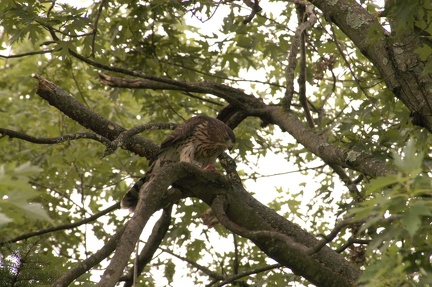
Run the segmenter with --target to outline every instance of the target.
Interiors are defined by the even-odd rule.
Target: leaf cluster
[[[370,286],[387,286],[391,285],[422,286],[431,279],[432,273],[430,262],[432,251],[428,243],[432,230],[430,224],[432,217],[432,183],[427,173],[422,171],[423,152],[418,152],[411,138],[403,150],[403,156],[394,153],[394,161],[400,173],[390,175],[372,180],[365,188],[368,199],[361,203],[359,207],[353,209],[349,212],[357,220],[366,222],[361,229],[372,239],[368,247],[369,265],[362,277],[361,282],[366,283]]]

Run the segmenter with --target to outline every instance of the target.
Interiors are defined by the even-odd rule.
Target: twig
[[[19,54],[9,55],[8,56],[4,55],[0,55],[0,58],[10,59],[11,58],[16,58],[28,56],[35,55],[45,54],[55,52],[61,50],[59,49],[51,49],[51,50],[33,51]]]
[[[244,3],[251,8],[252,8],[250,15],[243,20],[243,24],[247,24],[247,23],[251,22],[255,15],[261,11],[262,11],[262,9],[259,5],[259,1],[257,0],[254,1],[250,0],[243,0]]]
[[[359,191],[357,187],[358,182],[354,181],[349,177],[341,166],[332,164],[328,164],[335,172],[346,186],[351,194],[354,198],[355,201],[360,201],[365,198],[364,197]],[[360,178],[363,178],[362,174]]]
[[[29,233],[21,235],[10,240],[2,242],[0,242],[0,247],[9,244],[17,242],[23,240],[28,239],[32,237],[49,233],[53,232],[67,229],[71,229],[87,223],[91,222],[108,213],[112,211],[120,208],[120,203],[117,203],[89,217],[79,221],[73,223],[61,225],[44,229]]]
[[[237,235],[234,233],[232,234],[233,238],[234,252],[233,269],[233,274],[238,275],[239,267],[240,266],[239,259],[239,255],[238,244]]]
[[[366,89],[362,86],[359,80],[353,70],[352,70],[350,62],[349,62],[344,53],[341,47],[340,47],[338,39],[337,39],[335,31],[332,23],[330,23],[330,27],[334,41],[335,44],[338,51],[345,63],[349,70],[357,85],[361,90],[366,97],[370,99],[371,98],[368,94]]]
[[[322,168],[326,166],[326,164],[324,164],[317,166],[313,167],[309,167],[301,169],[289,171],[277,173],[270,174],[266,174],[254,175],[253,178],[254,179],[264,178],[276,176],[291,174],[296,173],[312,170],[316,170]]]
[[[346,249],[353,244],[357,243],[358,244],[368,244],[372,241],[371,240],[365,239],[358,239],[350,237],[347,241],[346,241],[344,245],[343,245],[337,249],[336,250],[337,253],[341,253],[342,252]]]
[[[102,0],[100,3],[96,16],[93,27],[92,45],[91,46],[92,48],[91,57],[94,57],[95,53],[95,43],[96,37],[98,30],[98,24],[102,11],[104,4],[105,6],[106,0]]]
[[[206,267],[201,265],[194,261],[176,254],[171,251],[167,249],[162,248],[158,248],[164,252],[169,254],[177,258],[186,262],[195,268],[199,270],[210,277],[210,278],[214,278],[216,280],[223,280],[224,278],[223,276],[216,272],[212,271]]]
[[[348,218],[344,220],[335,225],[334,229],[327,236],[323,236],[323,238],[307,253],[310,255],[314,254],[318,252],[328,243],[332,241],[343,228],[347,226],[352,224],[352,218]]]
[[[188,11],[192,14],[193,18],[194,17],[202,23],[204,23],[210,20],[215,14],[219,7],[222,2],[223,1],[216,1],[216,7],[212,12],[211,14],[207,19],[203,20],[203,18],[197,15],[196,10],[197,12],[197,8],[195,7],[191,9],[187,10]]]
[[[227,278],[223,281],[216,285],[214,286],[219,287],[220,287],[233,282],[241,278],[254,274],[256,274],[270,270],[282,267],[284,265],[276,263],[278,264],[269,265],[253,269],[248,270]],[[210,284],[206,286],[211,286]]]

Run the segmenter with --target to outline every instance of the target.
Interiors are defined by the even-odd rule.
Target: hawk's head
[[[236,140],[235,136],[233,132],[229,127],[225,125],[226,126],[224,135],[224,141],[227,149],[230,150],[232,149],[234,145]]]

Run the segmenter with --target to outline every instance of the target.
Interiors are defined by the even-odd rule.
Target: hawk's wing
[[[192,135],[196,127],[200,124],[206,121],[209,121],[209,117],[205,116],[196,116],[187,120],[176,128],[171,135],[168,136],[161,144],[159,154],[180,142],[184,140],[185,140]]]

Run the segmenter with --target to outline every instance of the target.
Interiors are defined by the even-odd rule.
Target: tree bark
[[[336,24],[353,42],[359,49],[374,65],[380,73],[387,86],[394,94],[399,99],[406,105],[411,112],[412,119],[414,124],[425,127],[430,132],[432,132],[432,79],[431,75],[422,75],[426,64],[420,59],[415,51],[421,47],[421,40],[413,30],[407,31],[402,38],[389,33],[383,28],[379,22],[377,17],[371,14],[354,0],[312,0],[311,2],[322,11],[327,20]],[[369,39],[367,35],[373,35],[374,39]]]

